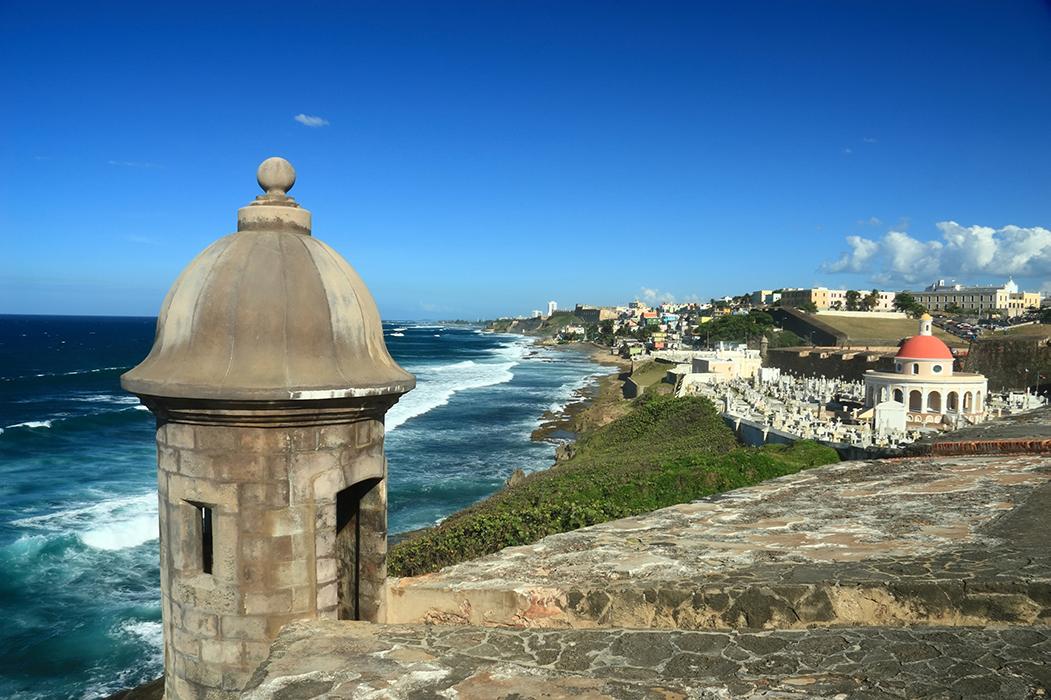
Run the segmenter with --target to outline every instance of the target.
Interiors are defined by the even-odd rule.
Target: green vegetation
[[[416,576],[511,546],[533,543],[544,536],[650,511],[838,460],[835,450],[811,442],[750,448],[741,448],[709,400],[698,397],[673,398],[649,393],[635,402],[628,414],[581,438],[571,448],[572,457],[545,471],[537,473],[391,548],[388,569],[392,576]]]
[[[790,331],[779,331],[775,329],[773,318],[766,312],[753,309],[746,315],[735,314],[717,317],[708,323],[697,328],[693,333],[713,343],[720,341],[740,343],[751,343],[765,335],[769,339],[769,347],[794,347],[804,344],[801,338]]]
[[[659,391],[661,384],[666,376],[668,371],[674,367],[674,364],[654,360],[652,361],[643,363],[637,366],[631,376],[632,380],[644,391],[648,391],[655,388]],[[666,385],[667,392],[673,391],[673,387],[669,384]]]
[[[583,321],[579,318],[571,311],[556,311],[543,321],[542,327],[548,329],[557,330],[567,326],[583,324]]]
[[[1030,325],[1018,326],[1008,328],[983,335],[983,338],[988,338],[1041,339],[1051,337],[1051,326],[1043,323]]]
[[[786,329],[781,331],[775,331],[767,334],[769,341],[769,348],[777,348],[798,347],[808,344],[800,336],[789,330]]]
[[[831,327],[837,332],[847,336],[851,345],[894,346],[903,338],[917,334],[917,324],[914,320],[902,318],[883,318],[866,316],[852,317],[829,315],[820,315],[816,317],[824,324]],[[966,347],[968,342],[941,329],[936,326],[933,330],[934,335],[945,342],[951,347]]]
[[[713,343],[720,341],[735,342],[747,342],[759,338],[772,330],[774,323],[770,315],[761,311],[754,310],[745,315],[738,315],[734,314],[717,317],[701,328],[701,332]]]
[[[917,301],[913,295],[907,292],[898,292],[894,301],[894,306],[896,310],[903,312],[914,318],[917,318],[927,311],[925,307]]]

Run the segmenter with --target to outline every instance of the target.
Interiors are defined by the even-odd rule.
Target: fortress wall
[[[1039,383],[1046,386],[1051,380],[1051,346],[1047,339],[1033,338],[1018,339],[998,338],[980,339],[974,343],[964,363],[965,371],[978,372],[983,374],[988,378],[990,390],[997,391],[1011,389],[1021,389],[1027,385],[1031,387],[1037,384],[1037,373],[1042,375]]]
[[[768,351],[766,365],[799,376],[820,376],[845,380],[862,381],[866,370],[893,371],[893,362],[891,357],[874,352],[856,351],[846,351],[830,348],[808,348],[795,348],[773,349]]]

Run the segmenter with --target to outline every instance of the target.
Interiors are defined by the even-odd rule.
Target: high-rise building
[[[558,306],[557,302],[552,300],[548,302],[547,309],[547,316],[549,317],[554,314],[557,310]]]

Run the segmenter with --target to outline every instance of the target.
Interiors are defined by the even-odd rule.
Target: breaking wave
[[[527,348],[523,341],[516,341],[494,351],[496,362],[467,360],[451,364],[432,367],[423,367],[417,370],[417,387],[405,396],[386,414],[386,431],[392,431],[412,418],[420,416],[434,409],[447,404],[454,395],[461,391],[497,385],[511,381],[514,376],[512,369],[524,358]]]
[[[119,550],[137,546],[156,539],[158,534],[157,494],[152,492],[132,496],[116,497],[51,513],[14,520],[10,524],[17,527],[53,535],[73,535],[88,547],[99,550]]]

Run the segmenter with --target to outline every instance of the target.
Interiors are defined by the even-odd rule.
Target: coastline
[[[579,434],[602,426],[622,415],[627,409],[627,402],[623,399],[622,385],[625,374],[632,367],[630,362],[609,353],[608,349],[589,343],[574,343],[561,345],[544,345],[550,349],[555,349],[565,352],[585,352],[593,362],[610,370],[606,372],[598,372],[583,386],[575,391],[573,397],[558,411],[549,411],[542,414],[540,426],[532,433],[531,440],[553,442],[561,446],[574,441]],[[556,455],[556,462],[561,454],[560,450]]]

